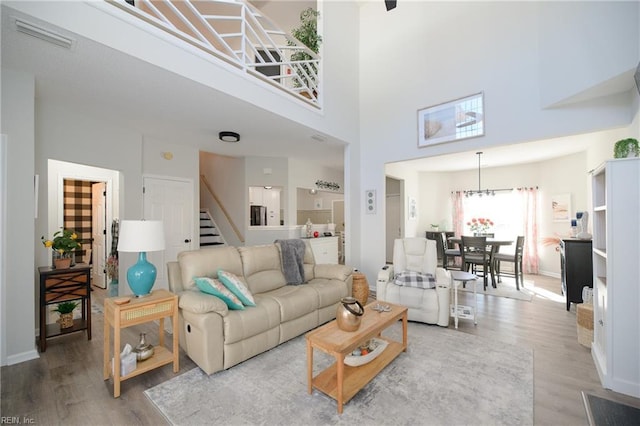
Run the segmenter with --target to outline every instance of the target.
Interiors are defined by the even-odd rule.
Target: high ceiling
[[[63,108],[80,109],[84,114],[115,122],[153,139],[180,144],[188,143],[202,150],[230,156],[252,156],[285,157],[310,161],[331,168],[343,169],[343,144],[325,135],[320,142],[312,137],[319,134],[315,130],[163,69],[93,41],[22,14],[2,4],[2,67],[34,74],[36,82],[36,98],[40,100],[53,100]],[[72,38],[74,42],[72,49],[66,49],[16,31],[15,17],[23,19]],[[217,136],[220,131],[234,131],[241,135],[241,143],[231,144],[219,141]]]
[[[36,98],[40,100],[54,100],[58,105],[76,110],[81,109],[82,113],[119,123],[150,138],[177,144],[189,144],[201,150],[235,157],[250,156],[285,157],[309,161],[335,169],[343,170],[343,142],[324,135],[318,142],[317,131],[160,68],[111,48],[26,16],[2,4],[2,67],[35,74],[36,83]],[[539,161],[585,150],[590,142],[588,136],[575,137],[533,142],[501,147],[483,148],[482,167],[491,167]],[[407,161],[402,166],[427,171],[449,171],[474,169],[477,165],[477,157],[475,151]],[[18,32],[14,22],[17,16],[74,38],[74,47],[68,50]],[[631,89],[632,79],[621,75],[614,87],[601,88],[600,92],[586,93],[587,97],[601,96]],[[219,141],[217,136],[219,131],[235,131],[241,135],[241,143],[231,144]],[[272,1],[256,2],[261,7],[268,9]],[[298,7],[305,7],[309,2],[291,1]]]

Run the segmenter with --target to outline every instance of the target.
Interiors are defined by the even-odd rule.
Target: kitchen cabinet
[[[327,237],[313,238],[309,240],[316,264],[338,264],[338,238],[336,235],[331,237]]]
[[[249,188],[249,202],[250,206],[264,206],[266,213],[266,223],[261,225],[274,226],[281,226],[281,187],[253,187],[253,186]]]

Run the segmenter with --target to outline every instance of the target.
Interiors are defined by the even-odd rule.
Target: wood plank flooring
[[[49,425],[157,425],[168,423],[142,393],[146,389],[176,376],[169,365],[123,382],[121,398],[113,399],[113,381],[102,379],[103,323],[102,314],[93,314],[92,341],[87,341],[86,334],[77,333],[49,339],[46,351],[39,359],[1,368],[1,416],[20,417],[22,423]],[[556,279],[540,276],[526,276],[550,298],[538,296],[531,302],[482,295],[478,296],[478,325],[474,326],[473,321],[461,320],[458,331],[483,336],[496,341],[532,348],[534,352],[534,419],[536,425],[588,425],[580,391],[585,390],[604,397],[640,407],[640,400],[603,389],[600,384],[590,351],[578,343],[575,312],[567,312],[560,296],[560,282]],[[135,346],[141,332],[146,332],[149,342],[157,342],[158,328],[157,324],[148,324],[123,330],[123,342],[128,342]],[[197,366],[181,351],[179,375]],[[106,291],[95,287],[92,296],[94,304],[102,306]],[[470,302],[471,293],[460,293],[461,303]],[[478,395],[491,401],[492,395]]]

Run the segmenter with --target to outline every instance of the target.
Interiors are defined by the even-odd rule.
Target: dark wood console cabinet
[[[561,271],[562,289],[566,299],[566,308],[569,312],[571,302],[576,303],[582,303],[582,290],[584,286],[593,287],[593,269],[592,240],[566,239],[562,239],[560,243],[561,263]]]
[[[38,267],[40,279],[40,328],[39,345],[41,353],[46,351],[46,338],[79,331],[87,330],[88,340],[91,340],[91,295],[90,278],[91,266],[86,264],[79,264],[66,269],[54,269],[50,267]],[[72,300],[81,300],[82,318],[74,320],[74,325],[69,328],[61,329],[59,324],[46,324],[47,312],[46,306]]]

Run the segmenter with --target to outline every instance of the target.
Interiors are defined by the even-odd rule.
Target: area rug
[[[531,349],[519,347],[449,329],[411,322],[408,329],[409,349],[397,358],[345,405],[343,414],[338,416],[336,401],[316,390],[308,395],[306,373],[306,347],[303,335],[227,370],[207,376],[198,367],[144,392],[172,425],[210,424],[215,425],[315,425],[352,424],[399,425],[419,424],[440,425],[528,425],[533,424],[533,353]],[[332,363],[333,359],[319,351],[314,351],[314,375]],[[399,338],[402,330],[399,322],[383,335]]]
[[[533,281],[524,279],[524,285],[520,285],[520,291],[516,290],[515,279],[510,277],[502,277],[502,282],[496,282],[497,288],[493,288],[491,285],[491,280],[489,280],[486,292],[484,289],[483,279],[481,277],[475,281],[477,295],[487,295],[514,299],[526,301],[532,301],[535,292],[534,291],[535,285]],[[473,282],[467,282],[465,289],[461,285],[458,291],[473,292]]]
[[[583,391],[582,394],[588,419],[590,426],[634,426],[640,424],[640,408],[635,407],[596,396],[587,392]]]

